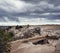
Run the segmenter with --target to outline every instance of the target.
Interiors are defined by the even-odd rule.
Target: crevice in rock
[[[42,40],[40,40],[36,42],[33,42],[34,46],[35,45],[41,44],[41,45],[45,44],[49,44],[48,40],[46,39]]]

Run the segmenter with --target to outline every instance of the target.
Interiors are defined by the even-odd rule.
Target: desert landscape
[[[13,41],[11,41],[11,52],[9,53],[60,53],[60,25],[27,25],[23,26],[11,26],[9,27],[5,26],[7,27],[2,27],[2,25],[0,28],[3,29],[4,28],[5,30],[9,32],[13,32],[14,34]]]
[[[0,53],[60,53],[60,0],[0,0]]]
[[[7,32],[12,32],[14,34],[13,39],[10,44],[11,44],[11,49],[10,53],[60,53],[60,25],[24,25],[20,26],[2,26],[4,27],[0,26],[0,30],[5,30]]]

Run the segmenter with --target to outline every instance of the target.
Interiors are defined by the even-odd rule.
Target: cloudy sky
[[[0,0],[0,25],[24,25],[29,24],[34,25],[37,24],[35,25],[42,24],[60,24],[60,0]]]

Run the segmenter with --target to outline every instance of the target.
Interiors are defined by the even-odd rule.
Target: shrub
[[[22,26],[18,26],[17,24],[16,29],[20,29],[24,27]]]
[[[0,53],[9,53],[11,48],[10,43],[9,43],[11,40],[13,34],[9,32],[3,31],[5,30],[0,30]]]

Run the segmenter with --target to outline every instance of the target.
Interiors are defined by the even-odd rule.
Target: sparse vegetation
[[[33,36],[33,35],[28,29],[28,31],[24,33],[24,37],[22,38],[28,38]]]
[[[28,24],[27,27],[28,28],[31,26]]]
[[[22,26],[18,26],[17,24],[16,29],[19,29],[24,27]]]
[[[35,30],[34,33],[36,33],[41,34],[41,30],[40,27],[38,27],[33,30]]]
[[[11,39],[12,41],[13,34],[11,32],[7,32],[3,30],[0,30],[0,53],[9,53],[11,48],[10,43]]]
[[[22,53],[25,48],[27,50],[25,47],[25,45],[26,47],[30,47],[30,46],[26,46],[30,44],[33,46],[34,45],[34,48],[33,49],[37,50],[38,51],[37,49],[38,47],[41,48],[42,46],[47,46],[47,47],[50,47],[51,46],[51,47],[54,47],[54,50],[55,50],[55,47],[58,41],[60,41],[60,26],[59,27],[54,26],[52,27],[52,26],[34,26],[32,25],[31,27],[30,25],[26,25],[26,26],[24,25],[24,26],[12,26],[10,27],[8,26],[8,27],[2,27],[0,28],[0,53],[10,53],[10,49],[11,49],[11,53],[18,53],[19,52],[19,53]],[[41,47],[37,46],[37,48],[35,49],[35,47],[36,45],[40,45]],[[12,44],[10,45],[10,41]],[[31,51],[30,48],[29,49]],[[59,28],[57,29],[57,28]],[[25,43],[27,43],[25,44]],[[22,44],[24,44],[22,45]],[[11,47],[11,46],[13,46]],[[60,47],[58,46],[58,47]],[[17,51],[19,51],[17,52]],[[56,29],[57,29],[57,30]],[[59,29],[59,30],[58,30]],[[11,41],[12,41],[12,42]],[[21,47],[21,48],[20,48]],[[23,47],[23,48],[22,47]],[[11,49],[12,48],[12,49]],[[13,48],[14,48],[14,49]],[[22,49],[21,49],[22,48]],[[31,49],[32,49],[32,48]],[[39,49],[40,50],[40,49]],[[43,49],[42,49],[43,50]],[[22,50],[22,51],[21,51]],[[33,50],[32,50],[33,51]],[[45,50],[44,50],[45,51]],[[48,51],[48,50],[47,50]],[[51,50],[50,50],[51,51]],[[21,52],[20,51],[21,51]],[[35,53],[35,52],[34,53]]]

